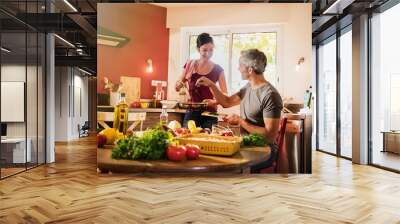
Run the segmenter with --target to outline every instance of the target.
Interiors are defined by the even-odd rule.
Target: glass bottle
[[[165,105],[162,107],[162,111],[160,115],[160,121],[161,125],[167,125],[168,123],[168,118],[167,107]]]
[[[114,111],[114,115],[113,128],[117,129],[120,132],[124,134],[126,134],[126,133],[128,126],[128,118],[129,106],[126,102],[125,95],[125,93],[121,93],[120,95],[120,99],[119,103],[115,106]]]

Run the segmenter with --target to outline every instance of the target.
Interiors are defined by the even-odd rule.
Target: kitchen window
[[[370,139],[371,143],[370,148],[370,163],[378,166],[400,171],[400,157],[398,153],[398,144],[400,125],[400,105],[399,101],[400,89],[400,67],[398,61],[398,53],[400,50],[400,46],[398,41],[400,37],[400,32],[396,28],[400,19],[400,3],[382,12],[374,14],[370,20],[371,24],[371,58],[370,95]]]
[[[337,104],[337,83],[336,50],[337,46],[336,40],[336,36],[334,36],[319,45],[318,52],[318,100],[319,98],[318,107],[318,142],[317,149],[334,154],[337,152],[337,113],[336,108]]]
[[[400,101],[397,96],[400,96],[400,74],[393,73],[395,74],[390,74],[391,79],[390,86],[390,130],[400,130]]]
[[[340,48],[339,52],[340,60],[339,59],[340,67],[340,77],[339,81],[340,89],[339,93],[340,95],[340,146],[340,155],[348,158],[352,158],[352,33],[351,26],[350,26],[344,30],[346,31],[341,32],[339,48]]]
[[[352,156],[352,77],[352,25],[350,24],[326,39],[319,42],[316,48],[316,66],[317,93],[316,122],[316,146],[317,150],[351,160]]]
[[[267,80],[279,90],[281,90],[280,80],[278,75],[280,70],[279,66],[280,50],[277,46],[279,45],[280,31],[279,27],[263,26],[253,26],[249,27],[219,28],[184,28],[182,33],[183,35],[183,43],[187,43],[183,47],[184,52],[182,54],[183,64],[187,58],[194,59],[199,58],[196,43],[197,36],[201,33],[205,32],[210,33],[214,40],[215,47],[212,61],[220,65],[224,70],[229,94],[234,94],[248,82],[246,80],[242,80],[238,63],[241,51],[247,49],[256,48],[264,52],[267,57],[267,67],[264,74]]]

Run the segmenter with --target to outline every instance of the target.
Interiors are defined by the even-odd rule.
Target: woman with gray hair
[[[217,101],[225,108],[234,106],[240,104],[240,116],[235,114],[226,116],[224,120],[230,124],[236,125],[240,125],[242,131],[249,133],[257,133],[263,135],[270,144],[272,149],[271,159],[260,165],[255,168],[254,172],[263,168],[269,167],[276,158],[277,148],[275,144],[275,140],[278,135],[281,113],[283,107],[281,97],[275,87],[266,80],[263,74],[267,65],[267,59],[264,53],[256,49],[243,50],[239,59],[239,70],[243,79],[250,81],[235,94],[231,96],[227,96],[218,89],[214,82],[204,77],[200,78],[195,85],[202,85],[210,87]]]

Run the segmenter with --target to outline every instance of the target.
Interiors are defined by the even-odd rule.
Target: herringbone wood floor
[[[10,178],[0,181],[0,223],[152,223],[302,223],[400,223],[400,175],[366,166],[352,165],[349,161],[340,159],[321,153],[315,153],[313,159],[313,175],[279,175],[235,176],[231,175],[219,176],[171,176],[142,175],[134,176],[122,175],[98,176],[96,172],[96,146],[93,138],[67,144],[57,144],[56,164],[40,167]]]

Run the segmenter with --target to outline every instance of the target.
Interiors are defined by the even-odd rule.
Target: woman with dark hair
[[[188,60],[185,65],[182,73],[176,84],[176,91],[180,91],[182,87],[186,86],[189,91],[191,102],[206,102],[208,105],[207,111],[216,112],[218,103],[215,99],[213,94],[210,88],[206,86],[197,86],[195,85],[198,79],[202,77],[205,77],[218,84],[220,89],[223,93],[227,93],[226,81],[223,68],[219,65],[212,62],[211,58],[213,54],[214,46],[212,37],[207,33],[201,33],[197,39],[197,47],[200,57],[199,59],[192,60]],[[218,123],[218,118],[203,116],[200,114],[204,111],[188,111],[185,115],[183,125],[186,128],[188,120],[194,120],[197,126],[201,126],[203,128],[211,128],[213,124]]]

